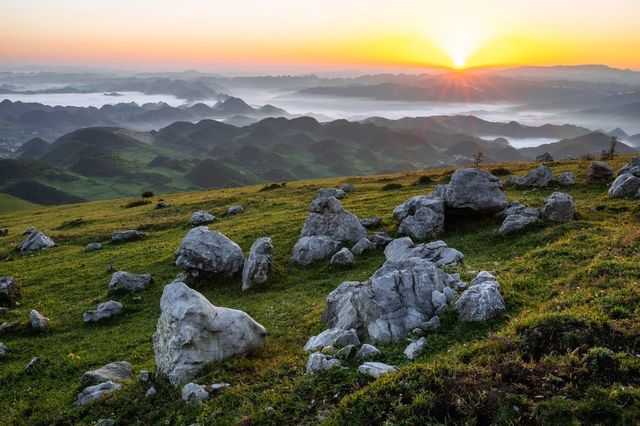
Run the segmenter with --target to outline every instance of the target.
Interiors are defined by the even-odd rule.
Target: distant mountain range
[[[51,144],[40,138],[34,138],[20,147],[11,159],[0,160],[0,191],[35,203],[52,204],[137,195],[146,190],[165,192],[346,175],[360,175],[450,165],[470,164],[476,152],[483,151],[486,162],[531,161],[538,155],[548,152],[557,159],[591,153],[597,155],[609,146],[609,135],[574,126],[526,126],[515,122],[495,123],[469,116],[438,116],[393,120],[373,118],[358,122],[343,120],[322,123],[310,117],[288,118],[268,118],[240,127],[209,119],[197,122],[177,121],[157,131],[142,132],[116,127],[93,127],[76,130],[58,138]],[[534,148],[516,149],[507,140],[514,137],[554,138],[560,141]],[[620,153],[630,153],[636,150],[621,142],[617,145]],[[224,107],[243,106],[235,101]]]

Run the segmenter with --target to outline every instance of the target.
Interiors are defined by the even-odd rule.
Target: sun
[[[476,54],[485,46],[489,39],[490,30],[481,24],[473,20],[466,20],[460,17],[451,17],[451,19],[445,19],[429,27],[428,36],[429,40],[450,60],[449,66],[456,69],[461,69],[469,67],[471,62],[477,62]]]
[[[464,68],[466,64],[467,58],[461,55],[452,55],[452,59],[453,65],[455,68],[460,69]]]

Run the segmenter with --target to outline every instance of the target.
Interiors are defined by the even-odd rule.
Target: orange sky
[[[640,0],[432,0],[341,0],[314,1],[288,0],[154,0],[19,0],[0,0],[0,66],[31,64],[102,66],[151,69],[262,70],[314,70],[354,68],[417,68],[431,66],[458,67],[600,63],[623,68],[640,69]]]

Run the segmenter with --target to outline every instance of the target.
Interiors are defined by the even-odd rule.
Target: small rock
[[[384,247],[390,243],[393,239],[390,235],[384,232],[376,232],[371,236],[367,238],[377,247]]]
[[[111,419],[99,419],[95,426],[115,426],[115,420]]]
[[[352,184],[346,183],[342,185],[340,189],[344,192],[347,193],[351,193],[356,192],[356,189]]]
[[[112,243],[120,243],[139,240],[145,237],[146,233],[135,230],[124,230],[122,231],[117,231],[112,234]]]
[[[365,228],[369,229],[376,228],[381,226],[383,222],[381,217],[370,217],[362,218],[361,217],[360,222]]]
[[[244,264],[242,274],[242,291],[247,290],[255,284],[263,284],[268,281],[273,271],[273,247],[271,238],[267,237],[261,237],[255,241],[251,248],[248,256]]]
[[[128,272],[120,271],[114,273],[110,282],[109,283],[109,291],[113,292],[118,291],[127,291],[134,292],[142,290],[148,286],[151,282],[151,275],[147,274],[133,274]]]
[[[206,211],[195,211],[191,216],[190,221],[191,225],[195,226],[199,226],[208,224],[213,222],[217,219],[213,215]]]
[[[102,249],[102,244],[98,242],[93,242],[86,245],[84,250],[87,252],[94,251]]]
[[[153,387],[151,387],[146,391],[145,396],[147,398],[154,396],[157,392],[155,388]]]
[[[31,329],[38,331],[43,331],[49,329],[49,319],[41,314],[35,310],[31,310],[30,315]]]
[[[4,229],[0,229],[0,237],[3,237],[8,236],[9,231],[8,230],[7,228],[2,228]]]
[[[155,375],[154,373],[147,370],[141,370],[138,376],[138,381],[144,383],[149,383],[154,381],[155,379]]]
[[[441,314],[445,309],[446,311],[447,303],[446,296],[441,292],[434,290],[431,295],[431,301],[436,311],[436,313]]]
[[[183,386],[182,393],[182,400],[189,402],[201,403],[205,400],[209,398],[209,394],[204,386],[194,383],[189,383]]]
[[[574,219],[575,209],[572,196],[559,192],[555,192],[544,200],[541,210],[541,213],[544,218],[550,221],[559,223],[572,221]]]
[[[229,208],[227,214],[228,216],[232,216],[243,213],[246,211],[242,205],[237,205]]]
[[[28,372],[33,370],[40,365],[40,358],[38,357],[33,357],[25,367],[24,370]]]
[[[4,343],[0,342],[0,357],[4,357],[6,355],[7,347]]]
[[[343,347],[349,345],[358,345],[361,344],[354,328],[347,330],[336,328],[328,329],[317,335],[310,338],[304,347],[304,351],[319,351],[328,346],[339,347]]]
[[[537,156],[536,159],[537,162],[553,162],[554,160],[551,154],[547,152]]]
[[[378,378],[385,374],[397,371],[397,367],[389,365],[379,362],[366,362],[358,367],[358,372],[362,374],[371,376],[375,378]]]
[[[427,342],[426,337],[422,337],[415,341],[410,343],[404,350],[404,354],[409,360],[413,360],[423,353],[426,348]]]
[[[342,267],[350,266],[354,264],[354,257],[350,250],[347,247],[343,248],[333,255],[330,261],[331,264]]]
[[[351,248],[351,253],[354,255],[360,255],[368,251],[375,250],[376,246],[367,238],[363,238]]]
[[[548,186],[552,182],[554,178],[553,173],[547,166],[541,165],[536,168],[528,173],[524,176],[518,179],[516,183],[517,187],[523,187],[544,188]]]
[[[108,364],[98,369],[85,372],[80,380],[82,384],[87,385],[101,383],[110,381],[115,382],[120,382],[125,380],[129,380],[132,376],[132,367],[130,363],[125,361],[116,361]]]
[[[380,355],[381,351],[374,346],[370,344],[369,344],[364,343],[360,348],[356,354],[356,358],[360,360],[363,360],[375,358],[376,356]]]
[[[18,301],[20,297],[20,287],[17,281],[11,276],[6,276],[4,277],[0,277],[0,306],[8,307],[14,305],[16,301]]]
[[[121,389],[122,385],[110,381],[102,383],[92,386],[90,386],[82,390],[78,395],[74,405],[78,406],[83,406],[88,404],[94,401],[101,399],[114,392]]]
[[[116,301],[111,300],[99,304],[96,310],[90,310],[83,313],[83,321],[86,323],[93,322],[97,322],[101,320],[113,317],[121,314],[123,309],[123,305]]]
[[[327,370],[331,368],[336,367],[341,365],[340,360],[332,356],[327,355],[317,352],[310,354],[306,366],[306,374],[308,375]]]
[[[339,359],[344,360],[348,360],[352,358],[355,354],[356,352],[356,346],[354,345],[347,345],[335,352],[334,356]]]
[[[28,234],[27,238],[20,242],[18,246],[19,250],[23,252],[26,251],[34,251],[49,248],[55,246],[55,244],[53,240],[41,232],[35,231]]]
[[[14,322],[6,322],[1,324],[3,325],[0,325],[0,336],[4,335],[5,334],[18,328],[20,322],[16,321],[12,321]]]
[[[163,201],[160,201],[156,204],[155,209],[160,209],[167,208],[171,206],[172,205],[167,202]]]
[[[441,325],[441,324],[440,320],[438,316],[435,316],[432,318],[423,325],[422,328],[425,331],[435,331],[439,329]]]

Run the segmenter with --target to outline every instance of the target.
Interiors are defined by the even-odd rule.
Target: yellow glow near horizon
[[[417,69],[432,66],[460,69],[491,66],[601,63],[618,67],[640,69],[640,8],[637,0],[508,0],[398,0],[391,2],[380,0],[310,0],[304,3],[297,0],[91,0],[20,0],[0,0],[0,66],[8,64],[59,64],[159,69],[200,68],[214,70],[288,71],[357,68]]]

